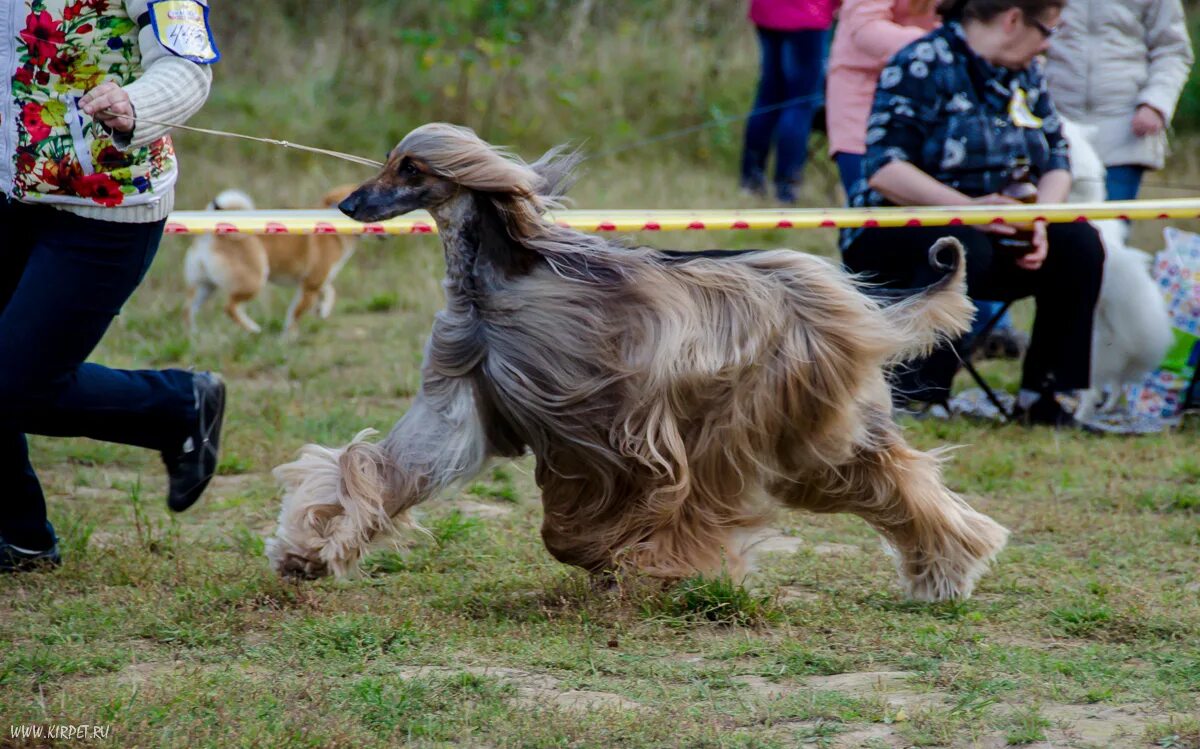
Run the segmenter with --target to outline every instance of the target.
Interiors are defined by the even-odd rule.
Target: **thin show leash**
[[[142,123],[203,134],[251,141],[275,145],[285,148],[299,150],[328,156],[359,164],[371,166],[378,168],[384,166],[383,162],[334,150],[318,148],[294,143],[289,141],[260,137],[220,130],[204,128],[152,120],[147,118],[114,113],[110,110],[104,110],[105,114],[125,119],[133,119],[135,123]]]

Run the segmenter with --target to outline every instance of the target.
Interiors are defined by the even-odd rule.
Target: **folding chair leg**
[[[978,371],[971,360],[971,353],[977,343],[985,340],[1008,311],[1012,304],[1012,300],[1004,303],[1000,309],[987,323],[979,333],[970,340],[965,352],[960,352],[960,359],[967,372],[981,389],[992,404],[1005,419],[1011,421],[1014,413],[1004,407],[995,392]]]

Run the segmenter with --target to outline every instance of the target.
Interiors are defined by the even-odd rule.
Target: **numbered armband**
[[[196,0],[153,0],[148,3],[147,10],[138,20],[139,27],[151,26],[155,38],[160,45],[172,54],[199,64],[213,64],[221,58],[216,46],[209,21],[209,7]]]

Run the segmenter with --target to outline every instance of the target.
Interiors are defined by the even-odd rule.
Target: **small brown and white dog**
[[[219,289],[228,296],[224,310],[238,325],[252,333],[261,333],[261,327],[245,312],[242,305],[259,294],[268,281],[297,288],[286,314],[283,332],[285,336],[294,332],[299,318],[316,302],[321,319],[329,318],[336,298],[332,282],[356,249],[357,237],[341,235],[276,235],[222,234],[197,237],[186,254],[184,271],[190,298],[186,314],[189,329],[194,330],[197,314],[209,297]],[[249,196],[239,190],[224,190],[208,205],[209,210],[254,210],[254,204]],[[331,190],[322,198],[320,208],[332,208],[355,189],[355,185],[344,185]]]

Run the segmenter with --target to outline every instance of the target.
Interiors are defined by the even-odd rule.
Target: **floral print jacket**
[[[1035,181],[1049,171],[1070,169],[1068,144],[1062,132],[1062,123],[1053,103],[1039,62],[1017,72],[992,65],[971,51],[960,23],[951,22],[901,49],[881,72],[868,124],[862,179],[853,187],[850,202],[852,207],[882,207],[891,203],[866,181],[890,161],[909,162],[937,180],[973,198],[997,192],[1009,182],[1012,167],[1018,159],[1027,160]],[[840,246],[844,251],[863,230],[843,229]]]
[[[152,202],[172,187],[176,176],[175,156],[170,137],[162,137],[145,146],[123,150],[109,132],[78,109],[77,102],[84,93],[107,79],[124,87],[141,75],[143,58],[139,43],[139,22],[147,2],[124,0],[0,0],[0,60],[6,67],[0,82],[0,191],[20,201],[114,207]]]

